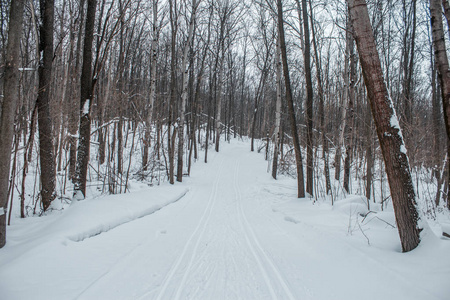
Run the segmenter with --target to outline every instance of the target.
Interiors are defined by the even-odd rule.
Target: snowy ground
[[[426,230],[420,246],[410,253],[402,254],[392,211],[370,213],[364,220],[360,213],[365,213],[365,205],[361,197],[353,196],[338,200],[333,207],[328,202],[296,198],[296,182],[290,179],[273,180],[267,172],[262,155],[250,152],[248,143],[234,141],[230,144],[223,143],[220,154],[211,153],[208,165],[201,162],[195,164],[190,178],[185,178],[183,183],[136,190],[129,194],[100,197],[77,202],[61,212],[56,211],[44,217],[38,218],[17,219],[8,229],[7,246],[0,250],[0,299],[269,299],[397,299],[450,299],[450,258],[450,241],[437,236],[430,230]]]

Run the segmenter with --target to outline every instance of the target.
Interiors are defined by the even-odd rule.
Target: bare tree
[[[349,184],[350,178],[350,167],[352,159],[353,147],[353,137],[354,115],[354,104],[355,100],[356,88],[356,55],[354,51],[354,41],[352,35],[352,31],[353,29],[349,21],[348,23],[347,30],[346,53],[348,54],[348,59],[350,63],[349,69],[345,69],[345,78],[347,82],[346,87],[347,91],[348,99],[344,99],[348,103],[346,107],[347,111],[346,116],[345,127],[344,131],[345,135],[345,148],[346,150],[344,162],[344,174],[343,187],[346,192],[350,194],[350,188]]]
[[[276,56],[275,63],[276,61],[276,101],[275,118],[274,141],[274,150],[272,168],[272,176],[275,180],[277,176],[278,160],[279,149],[281,129],[280,123],[281,125],[281,117],[282,95],[282,67],[281,56],[280,41],[278,37],[277,41]]]
[[[305,77],[307,93],[306,105],[307,145],[307,174],[306,191],[309,195],[313,196],[313,171],[314,167],[313,162],[313,98],[313,91],[311,69],[311,52],[310,39],[308,15],[307,6],[307,0],[302,0],[302,6],[304,33],[304,61]]]
[[[450,168],[450,142],[449,144],[450,136],[450,75],[449,64],[446,50],[442,16],[442,8],[440,0],[430,0],[431,27],[435,58],[438,72],[438,76],[441,88],[444,116],[445,126],[447,134],[447,168]],[[450,192],[450,180],[448,180],[448,189]],[[448,207],[450,208],[450,201],[447,200]],[[450,171],[447,171],[447,175],[450,177]]]
[[[152,3],[153,16],[152,31],[151,56],[151,66],[150,89],[149,102],[148,107],[146,123],[145,130],[144,146],[143,159],[143,170],[146,171],[148,163],[148,149],[150,145],[150,136],[154,105],[156,96],[157,62],[157,51],[159,36],[160,26],[158,26],[158,0],[153,0]]]
[[[24,5],[25,0],[12,0],[9,15],[8,42],[7,40],[5,59],[6,61],[4,74],[3,97],[1,105],[0,118],[0,211],[0,249],[6,244],[6,214],[8,198],[8,188],[10,172],[12,143],[14,130],[14,121],[17,103],[19,103],[19,77],[20,41],[22,34],[22,29]]]
[[[290,78],[287,60],[286,46],[284,30],[284,24],[283,15],[282,4],[281,0],[277,0],[278,31],[279,35],[281,54],[283,67],[283,71],[286,91],[286,100],[288,105],[289,115],[291,127],[291,132],[293,136],[294,149],[295,153],[297,173],[298,193],[298,197],[301,198],[305,197],[304,179],[303,172],[303,167],[302,156],[300,147],[297,127],[294,108]]]
[[[39,66],[39,86],[37,102],[39,135],[39,144],[41,175],[41,198],[44,211],[48,209],[51,203],[56,198],[56,190],[55,192],[56,180],[55,161],[53,147],[52,121],[50,114],[50,86],[52,78],[53,46],[54,3],[54,0],[40,0],[41,23],[40,26],[40,38],[39,47],[41,54]]]
[[[188,56],[190,49],[193,37],[197,9],[201,1],[192,0],[192,8],[191,15],[189,23],[188,35],[183,54],[182,63],[182,84],[181,105],[179,126],[178,133],[179,138],[178,145],[177,177],[177,182],[182,182],[183,170],[183,158],[184,150],[183,152],[184,142],[184,129],[186,105],[186,101],[188,96],[188,89],[189,69],[187,68]]]
[[[316,75],[318,88],[319,104],[319,112],[318,110],[320,124],[320,128],[322,140],[322,158],[324,162],[324,171],[326,183],[326,193],[327,195],[331,193],[331,185],[329,168],[328,149],[328,142],[326,134],[325,116],[324,91],[322,75],[322,68],[319,53],[314,20],[313,15],[313,10],[311,2],[309,0],[310,12],[311,26],[312,38],[314,49],[314,54],[316,70]]]
[[[74,184],[74,196],[80,199],[84,199],[86,195],[86,184],[89,161],[90,149],[91,119],[90,115],[93,99],[93,90],[94,84],[92,76],[92,59],[93,55],[92,47],[94,35],[94,30],[96,7],[96,0],[87,0],[88,5],[86,14],[85,35],[83,53],[83,60],[80,87],[81,91],[80,108],[80,116],[79,141],[77,155],[77,159],[76,176]]]
[[[364,79],[370,103],[378,137],[383,155],[387,174],[399,233],[403,251],[408,252],[417,247],[420,241],[420,229],[418,225],[419,216],[416,207],[416,197],[412,181],[408,159],[401,131],[392,101],[389,96],[376,47],[367,7],[365,0],[347,0],[349,12],[354,31],[354,35],[358,50]]]

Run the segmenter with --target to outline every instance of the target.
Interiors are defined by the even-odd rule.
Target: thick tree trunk
[[[302,156],[300,147],[298,134],[293,101],[292,92],[290,81],[290,77],[289,72],[287,61],[286,46],[284,32],[284,24],[282,6],[282,0],[277,0],[278,20],[278,30],[280,42],[280,46],[286,90],[286,98],[288,105],[289,114],[291,127],[291,131],[293,138],[294,147],[296,162],[297,173],[298,193],[298,198],[304,198],[305,194],[303,168]]]
[[[40,0],[40,6],[42,23],[40,29],[40,41],[39,46],[41,54],[41,59],[39,67],[39,88],[37,102],[38,112],[39,144],[41,175],[41,198],[44,211],[48,209],[51,203],[56,198],[55,185],[56,178],[55,169],[55,162],[53,150],[53,145],[52,122],[50,114],[50,87],[52,76],[53,44],[54,5],[54,0]]]
[[[85,36],[83,54],[83,60],[80,87],[81,92],[80,97],[80,113],[79,138],[77,156],[77,165],[74,186],[74,197],[77,199],[84,199],[86,195],[86,185],[90,151],[90,129],[91,121],[90,114],[93,98],[93,90],[95,82],[93,82],[92,75],[92,47],[94,34],[94,30],[96,7],[96,0],[87,0],[88,5],[87,9],[85,29]]]
[[[389,97],[376,46],[365,0],[348,0],[348,6],[360,59],[363,75],[369,98],[379,140],[385,163],[395,215],[403,251],[408,252],[417,247],[420,242],[420,230],[418,224],[419,217],[416,207],[416,197],[413,185],[405,146],[392,101]]]
[[[25,0],[12,0],[10,8],[8,38],[6,49],[5,68],[3,82],[3,100],[1,104],[0,119],[0,249],[6,244],[6,214],[8,198],[8,191],[11,157],[12,143],[14,132],[14,123],[16,107],[19,102],[19,79],[20,39],[22,35],[22,28],[24,5]]]
[[[447,168],[450,168],[450,94],[450,72],[448,59],[446,50],[442,20],[442,8],[440,0],[430,0],[431,25],[432,29],[432,34],[436,63],[438,70],[438,76],[441,86],[442,99],[445,125],[447,136]],[[449,176],[448,185],[447,189],[450,191],[450,171],[447,171],[447,176]],[[448,197],[447,202],[450,209],[450,202]]]
[[[79,110],[78,110],[80,98],[78,87],[79,86],[79,82],[80,56],[82,44],[82,24],[84,20],[84,12],[85,0],[80,0],[79,17],[79,28],[76,47],[74,55],[75,62],[72,66],[71,71],[71,90],[73,93],[72,97],[66,99],[73,105],[68,106],[70,107],[68,122],[69,121],[68,131],[69,133],[69,177],[74,183],[76,176],[77,150],[77,140],[76,136],[79,125]]]

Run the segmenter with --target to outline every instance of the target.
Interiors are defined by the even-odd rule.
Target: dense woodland
[[[0,205],[6,209],[1,216],[3,245],[5,241],[5,225],[11,217],[11,205],[20,206],[20,217],[41,214],[50,208],[52,202],[84,199],[90,187],[104,193],[125,193],[130,179],[153,184],[168,181],[174,185],[190,173],[192,164],[197,160],[208,161],[208,151],[220,151],[220,144],[234,138],[251,138],[251,151],[263,151],[271,175],[294,176],[298,181],[298,196],[333,200],[340,195],[350,193],[365,195],[368,203],[393,203],[404,251],[409,251],[419,244],[416,199],[420,196],[427,205],[425,212],[431,216],[439,209],[447,209],[448,180],[446,114],[450,93],[447,52],[450,6],[447,0],[371,0],[366,1],[344,0],[84,0],[0,0],[0,57],[2,96],[1,124]],[[405,223],[412,236],[404,237],[400,223]],[[400,217],[397,211],[410,211],[408,217]]]

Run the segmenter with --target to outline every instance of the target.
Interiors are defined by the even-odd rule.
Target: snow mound
[[[367,200],[364,196],[356,195],[352,195],[348,197],[343,199],[338,200],[334,203],[333,210],[336,210],[349,215],[360,214],[358,215],[365,216],[369,211],[367,205]]]
[[[190,189],[184,187],[164,185],[159,187],[148,188],[128,194],[112,195],[79,201],[75,201],[58,215],[54,213],[42,218],[35,218],[34,222],[23,222],[15,225],[15,229],[9,237],[9,241],[4,249],[10,249],[0,260],[0,265],[4,262],[19,258],[23,254],[27,252],[32,248],[48,242],[58,242],[66,246],[68,241],[79,242],[108,231],[119,226],[154,213],[162,208],[179,200],[185,196]],[[42,234],[34,234],[39,231]]]

